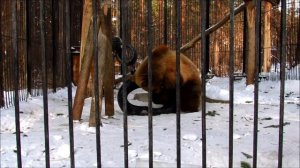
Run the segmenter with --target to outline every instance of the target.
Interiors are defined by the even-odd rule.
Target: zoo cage
[[[246,5],[249,1],[236,1],[232,0],[224,2],[212,0],[208,1],[170,1],[166,0],[152,1],[132,1],[111,1],[116,13],[114,17],[118,17],[120,22],[114,22],[113,26],[117,27],[113,33],[122,39],[123,45],[132,44],[138,52],[138,63],[147,55],[151,63],[152,48],[160,44],[166,44],[175,50],[178,57],[183,45],[189,42],[198,35],[200,36],[199,42],[194,44],[193,48],[185,52],[201,71],[202,85],[201,129],[201,139],[202,143],[201,154],[201,167],[207,167],[207,140],[206,113],[207,109],[205,97],[206,93],[206,82],[210,75],[229,77],[229,86],[230,96],[229,100],[228,145],[228,167],[233,167],[234,151],[233,137],[234,133],[234,86],[233,82],[237,74],[245,75],[247,66],[247,51],[250,49],[246,47],[247,32],[246,15]],[[70,167],[75,167],[74,139],[72,105],[72,69],[71,46],[79,46],[83,6],[84,2],[80,0],[71,1],[35,0],[5,0],[0,2],[1,15],[0,19],[1,23],[0,28],[1,35],[0,46],[0,109],[6,109],[13,105],[15,110],[16,144],[17,165],[22,168],[22,144],[20,125],[20,108],[19,101],[26,101],[29,95],[36,96],[43,96],[45,140],[45,167],[51,167],[50,155],[49,134],[48,88],[56,92],[56,88],[63,87],[68,87],[68,111],[70,144]],[[259,82],[262,77],[263,55],[266,51],[262,43],[267,40],[262,37],[262,28],[265,24],[264,14],[270,12],[272,20],[272,41],[271,46],[272,64],[271,68],[280,74],[280,90],[280,104],[278,110],[280,114],[278,135],[279,139],[277,162],[278,167],[283,167],[282,163],[284,143],[284,95],[286,70],[294,69],[295,77],[299,80],[300,31],[299,0],[266,1],[274,5],[268,12],[262,5],[264,1],[252,0],[256,6],[255,11],[255,56],[254,94],[253,149],[252,167],[257,167],[258,133]],[[180,105],[177,104],[176,115],[176,166],[181,168],[181,145],[181,122]],[[148,126],[149,167],[154,167],[153,148],[153,118],[152,107],[149,103]],[[123,126],[124,130],[124,167],[129,167],[128,144],[128,118],[126,106],[124,106]],[[101,142],[99,116],[97,115],[96,133],[97,159],[97,167],[101,167]],[[93,8],[100,5],[103,1],[92,0]],[[229,18],[219,27],[220,21],[225,17]],[[92,11],[94,19],[98,15],[96,9]],[[210,28],[216,26],[219,30],[209,32]],[[126,64],[122,60],[123,72],[126,72]],[[176,86],[176,93],[179,93],[179,82]],[[176,94],[176,102],[180,101],[179,94]],[[150,91],[149,101],[153,100]],[[96,114],[100,107],[96,106]],[[239,13],[235,10],[240,7]],[[149,74],[153,73],[150,67]],[[179,79],[178,72],[175,78]],[[228,2],[227,6],[221,5]],[[94,43],[94,49],[98,45]],[[176,66],[180,66],[178,60]],[[99,90],[98,85],[94,89]],[[95,33],[97,28],[93,27]],[[224,17],[224,12],[228,14]],[[99,71],[95,71],[96,76]],[[149,80],[153,80],[150,75]],[[96,96],[96,105],[98,100]]]

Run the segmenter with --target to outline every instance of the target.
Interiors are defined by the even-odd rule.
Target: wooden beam
[[[103,9],[103,21],[101,25],[102,28],[107,40],[106,49],[106,60],[104,76],[104,87],[105,107],[105,115],[109,116],[113,116],[114,114],[114,89],[113,91],[114,83],[114,65],[112,53],[112,33],[111,10],[111,4],[104,4]]]
[[[82,111],[86,94],[88,80],[89,80],[92,61],[93,55],[93,30],[92,21],[88,22],[87,21],[88,25],[85,25],[86,21],[83,21],[83,29],[88,29],[87,34],[81,42],[86,44],[84,44],[80,45],[85,47],[81,48],[82,53],[80,53],[82,57],[80,75],[75,96],[73,108],[73,120],[79,120],[81,119]],[[90,2],[92,2],[90,0],[86,0],[84,5],[86,5],[84,14],[88,14],[92,12],[92,7]],[[99,21],[97,26],[99,30]],[[87,19],[89,19],[85,16],[83,17]],[[89,20],[91,20],[90,16]]]
[[[102,105],[103,95],[104,77],[107,65],[106,64],[106,59],[108,43],[109,40],[107,38],[104,34],[101,28],[100,27],[98,34],[98,67],[99,65],[98,73],[99,95],[99,115],[101,118]],[[95,127],[97,122],[96,121],[95,102],[95,94],[93,89],[93,95],[90,112],[89,125],[91,127]]]
[[[223,26],[230,18],[230,13],[226,14],[224,18],[214,25],[209,28],[205,31],[205,35],[209,35],[211,33],[215,31],[219,28]],[[180,52],[184,52],[193,47],[194,47],[197,42],[201,40],[201,34],[198,35],[189,42],[184,45],[180,48]],[[234,12],[235,15],[243,11],[246,5],[244,4],[246,3],[243,3],[235,9]]]

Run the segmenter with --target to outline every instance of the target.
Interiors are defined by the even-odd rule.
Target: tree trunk
[[[264,1],[264,26],[263,31],[264,37],[263,50],[264,57],[263,66],[263,72],[270,72],[271,66],[271,27],[270,23],[271,15],[272,4],[270,2]]]
[[[254,84],[255,74],[255,4],[254,0],[250,1],[252,2],[247,2],[246,5],[247,16],[248,34],[248,40],[247,38],[248,49],[247,68],[246,72],[247,74],[246,85]]]

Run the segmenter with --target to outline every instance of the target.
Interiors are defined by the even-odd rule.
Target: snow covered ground
[[[258,167],[277,167],[278,145],[278,128],[276,127],[279,123],[279,82],[269,81],[262,81],[259,85],[259,108],[258,159]],[[43,112],[43,97],[32,97],[26,102],[20,102],[22,157],[23,167],[45,167]],[[235,81],[234,100],[234,167],[241,167],[241,162],[252,163],[253,137],[253,86],[246,87],[244,79],[239,81]],[[62,88],[54,94],[49,94],[50,157],[52,167],[69,167],[70,165],[67,101],[67,88]],[[207,103],[207,125],[207,167],[228,167],[228,141],[229,115],[228,104],[216,103]],[[299,136],[299,111],[300,107],[299,98],[299,80],[287,80],[285,94],[285,114],[283,162],[284,167],[300,167],[299,160],[300,147]],[[154,167],[176,167],[176,114],[166,114],[153,117],[154,151]],[[115,100],[115,116],[111,118],[103,118],[101,132],[102,167],[123,167],[124,154],[123,141],[123,115]],[[182,163],[183,167],[201,167],[201,112],[194,113],[182,113],[181,118],[181,141]],[[95,128],[88,127],[90,99],[86,99],[81,122],[74,122],[75,162],[75,167],[96,167],[96,141]],[[148,116],[128,116],[129,144],[129,167],[148,167]],[[0,167],[16,167],[17,163],[16,154],[14,108],[1,109],[1,163]],[[207,94],[210,98],[228,100],[228,78],[213,78],[207,84]],[[72,89],[74,96],[76,88]]]

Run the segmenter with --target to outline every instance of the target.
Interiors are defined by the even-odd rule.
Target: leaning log
[[[88,27],[88,30],[87,34],[88,34],[83,41],[85,41],[83,53],[85,54],[82,56],[80,72],[79,78],[81,79],[78,82],[77,88],[74,101],[73,110],[73,120],[80,120],[81,118],[84,101],[86,96],[87,86],[89,80],[91,67],[93,55],[93,40],[92,42],[93,36],[93,23],[89,21],[89,25],[83,25]],[[99,29],[99,24],[98,22],[97,29]]]
[[[228,13],[224,18],[214,25],[209,28],[205,31],[205,35],[207,35],[215,31],[219,28],[223,26],[230,18],[230,13]],[[198,35],[190,41],[181,47],[180,50],[182,52],[184,52],[193,47],[194,47],[197,42],[201,40],[201,34]],[[242,3],[241,5],[234,9],[234,15],[235,15],[243,11],[246,5],[244,4],[246,3]]]

